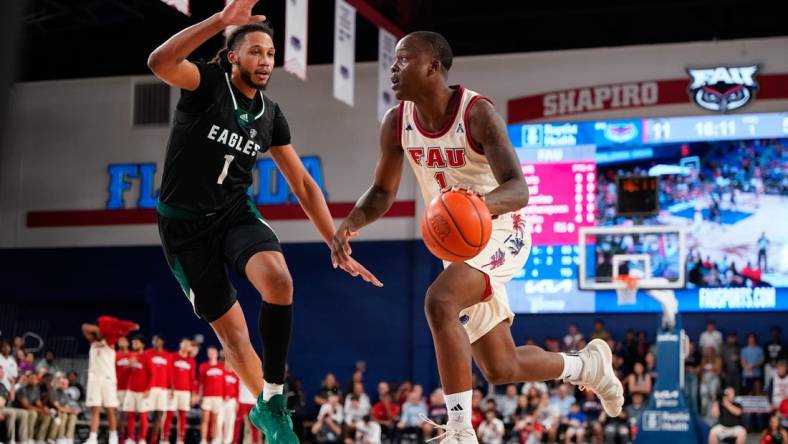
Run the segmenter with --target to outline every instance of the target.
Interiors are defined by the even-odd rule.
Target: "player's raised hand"
[[[252,15],[252,9],[259,0],[234,0],[228,4],[220,14],[221,21],[225,26],[229,26],[233,25],[240,26],[252,23],[264,21],[267,17],[263,15]]]
[[[342,269],[353,276],[357,276],[362,278],[366,282],[368,282],[378,287],[382,287],[383,285],[381,281],[373,274],[369,271],[362,265],[353,258],[349,257],[347,262],[339,267],[343,268]]]

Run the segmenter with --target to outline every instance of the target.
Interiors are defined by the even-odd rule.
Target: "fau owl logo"
[[[693,100],[700,107],[711,111],[726,112],[743,107],[752,99],[758,86],[754,78],[760,68],[756,65],[736,67],[697,68],[690,68],[686,70],[692,79],[689,89]]]

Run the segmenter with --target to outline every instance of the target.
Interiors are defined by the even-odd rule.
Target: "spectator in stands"
[[[480,389],[476,388],[477,389],[473,389],[472,396],[472,402],[471,421],[472,427],[476,430],[484,418],[484,409],[483,411],[482,406],[484,395]]]
[[[632,402],[625,407],[627,420],[628,420],[631,437],[634,441],[637,431],[637,425],[641,415],[646,408],[645,400],[645,396],[639,393],[632,394]]]
[[[600,415],[600,423],[603,429],[604,444],[624,444],[629,443],[630,430],[627,418],[626,407],[618,417],[608,417],[603,411]]]
[[[352,374],[351,379],[347,385],[345,392],[349,394],[353,392],[354,387],[356,383],[363,383],[364,370],[366,364],[362,361],[356,362],[356,368]]]
[[[535,416],[542,429],[547,432],[548,438],[548,442],[555,442],[558,435],[558,429],[561,415],[557,405],[552,404],[548,393],[542,393],[539,407]]]
[[[479,424],[477,432],[480,444],[502,444],[505,431],[503,422],[498,418],[497,418],[495,410],[487,410],[484,415],[484,420]]]
[[[219,362],[219,354],[218,349],[214,346],[210,346],[205,350],[208,360],[199,365],[198,374],[198,378],[202,400],[201,405],[201,422],[200,429],[201,439],[200,444],[206,444],[211,430],[214,437],[213,444],[219,444],[216,437],[219,433],[218,428],[218,417],[222,411],[225,385],[225,369],[221,362]]]
[[[709,444],[717,444],[730,438],[736,438],[735,444],[744,444],[747,436],[747,432],[743,425],[743,410],[741,405],[735,401],[735,393],[733,389],[729,387],[724,390],[723,398],[720,401],[713,404],[710,415],[718,421],[711,429],[709,436]]]
[[[699,377],[702,357],[696,348],[694,342],[690,340],[689,342],[687,355],[684,362],[684,377],[685,391],[689,406],[696,414],[700,412],[699,395]]]
[[[18,376],[18,366],[16,361],[12,354],[11,345],[9,342],[4,340],[5,341],[0,342],[0,366],[3,370],[3,377],[0,377],[0,384],[5,386],[6,389],[10,391],[12,386],[15,384]]]
[[[632,395],[636,393],[639,393],[646,397],[650,394],[652,387],[652,383],[651,376],[645,372],[645,368],[642,362],[636,362],[634,365],[633,372],[626,378],[626,386],[629,394]]]
[[[67,393],[68,387],[68,378],[60,376],[55,380],[56,387],[51,396],[51,402],[57,413],[58,422],[52,426],[49,436],[51,440],[57,440],[58,444],[74,444],[77,416],[80,412],[79,408],[73,405]]]
[[[401,383],[397,389],[395,394],[394,399],[400,406],[406,402],[408,394],[409,394],[413,387],[413,385],[411,381],[406,380]]]
[[[510,384],[506,386],[505,393],[502,395],[497,397],[496,403],[499,407],[499,411],[503,421],[506,426],[509,427],[513,424],[514,416],[518,406],[519,396],[518,398],[517,387],[515,384]]]
[[[17,356],[18,352],[22,352],[23,357],[26,351],[24,346],[24,342],[25,342],[23,337],[16,335],[18,336],[14,336],[13,341],[12,356]]]
[[[393,402],[391,394],[386,391],[381,394],[380,401],[373,406],[371,412],[373,418],[381,425],[382,433],[389,437],[400,415],[400,406]]]
[[[376,422],[371,420],[370,414],[363,417],[362,421],[356,424],[355,431],[355,444],[381,444],[381,426]]]
[[[709,416],[711,405],[717,398],[720,389],[721,359],[716,356],[716,352],[714,346],[708,346],[704,348],[701,363],[700,394],[700,404],[701,410],[700,412],[702,416]]]
[[[698,343],[699,346],[702,350],[709,346],[715,348],[715,352],[719,355],[721,353],[723,340],[721,332],[716,329],[716,325],[714,320],[709,319],[706,323],[706,329],[700,336]]]
[[[31,352],[29,352],[24,355],[24,359],[20,360],[18,358],[17,362],[19,371],[20,374],[26,372],[35,372],[34,358],[34,354]]]
[[[38,381],[38,377],[32,372],[26,372],[20,379],[20,386],[16,391],[16,406],[27,411],[28,417],[28,437],[40,442],[46,439],[51,421],[51,413],[42,403]]]
[[[518,435],[520,444],[538,444],[542,442],[543,438],[543,430],[542,425],[535,421],[534,416],[527,416],[517,422],[513,430]]]
[[[769,386],[767,387],[767,391],[773,411],[777,411],[780,405],[784,399],[788,399],[788,362],[784,359],[779,361],[776,366],[776,373],[770,382]]]
[[[572,440],[574,438],[577,444],[581,444],[584,440],[585,433],[588,422],[586,415],[581,411],[578,403],[574,403],[570,406],[570,410],[566,420],[568,426],[565,435],[565,444],[569,444]]]
[[[55,356],[53,351],[46,351],[45,357],[41,359],[35,364],[36,371],[40,371],[44,368],[46,372],[53,374],[58,373],[62,373],[62,369],[56,364]]]
[[[603,320],[597,319],[594,323],[594,330],[591,335],[591,339],[601,339],[607,341],[610,337],[609,333],[605,329],[605,324]]]
[[[586,416],[589,426],[591,436],[596,443],[601,443],[603,439],[601,423],[599,421],[601,413],[603,412],[603,408],[600,402],[593,392],[589,390],[584,390],[584,398],[581,405],[581,410]]]
[[[521,393],[526,395],[531,396],[530,392],[532,388],[536,389],[540,395],[540,397],[542,393],[548,393],[548,387],[546,383],[541,381],[539,382],[525,382],[521,389]]]
[[[0,383],[0,421],[5,420],[9,442],[13,443],[18,440],[19,444],[28,442],[28,426],[29,422],[27,410],[19,408],[13,407],[16,393],[15,384],[10,384],[9,388],[4,384]],[[5,369],[0,365],[0,381],[5,375]]]
[[[77,403],[81,403],[85,401],[86,391],[82,385],[79,381],[79,377],[77,372],[72,370],[67,374],[67,378],[69,382],[69,388],[68,393],[72,401]]]
[[[421,385],[415,385],[408,394],[406,402],[402,405],[400,419],[397,426],[400,431],[400,436],[404,434],[415,434],[419,435],[419,441],[421,441],[421,428],[422,418],[427,416],[428,412],[426,403],[423,398],[423,390]]]
[[[311,429],[317,441],[323,443],[334,443],[339,442],[342,435],[342,430],[341,426],[344,418],[343,408],[340,402],[339,394],[334,393],[330,393],[326,402],[322,404],[316,420]]]
[[[388,383],[384,381],[382,381],[378,383],[377,388],[377,395],[376,402],[380,402],[383,398],[383,394],[390,393],[390,387]]]
[[[788,355],[782,343],[781,334],[781,328],[778,326],[772,326],[770,333],[770,341],[765,345],[766,357],[766,362],[764,368],[764,385],[768,386],[776,371],[777,363]]]
[[[314,396],[314,401],[317,406],[321,406],[327,402],[330,395],[335,394],[341,397],[342,393],[337,380],[333,373],[327,373],[322,382],[319,392]]]
[[[760,444],[783,444],[788,443],[788,432],[781,426],[779,417],[775,415],[770,417],[767,428],[762,433]]]
[[[583,334],[579,332],[575,323],[571,323],[568,328],[567,334],[563,337],[563,351],[575,351],[581,349],[578,345],[580,341],[584,340]]]
[[[369,414],[369,409],[364,410],[361,405],[359,396],[355,394],[351,394],[346,397],[344,408],[344,416],[343,435],[347,438],[355,436],[355,428],[356,424]]]
[[[344,408],[348,416],[351,409],[351,396],[354,395],[358,398],[358,410],[354,409],[354,414],[359,417],[354,419],[354,422],[360,419],[365,415],[369,414],[371,407],[369,396],[365,392],[363,382],[357,381],[352,384],[350,396],[346,397]]]
[[[735,331],[729,333],[726,338],[726,342],[723,351],[723,357],[722,355],[725,378],[724,382],[726,387],[733,387],[736,392],[741,391],[741,378],[742,374],[741,363],[741,353],[736,332]]]
[[[436,388],[431,394],[429,400],[429,408],[427,417],[431,421],[425,421],[422,426],[423,437],[426,441],[436,435],[433,424],[445,424],[448,420],[448,411],[444,399],[442,388]]]
[[[748,394],[752,391],[753,383],[757,380],[761,380],[762,376],[762,370],[765,358],[763,350],[758,344],[756,334],[750,333],[747,337],[747,346],[742,349],[741,353],[741,357],[743,389],[744,394]]]

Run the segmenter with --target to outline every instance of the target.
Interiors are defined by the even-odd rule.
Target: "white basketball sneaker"
[[[624,401],[622,382],[615,375],[612,365],[612,353],[608,344],[600,339],[594,339],[584,348],[578,352],[578,356],[584,364],[579,379],[568,382],[580,386],[581,390],[589,389],[595,393],[600,400],[607,415],[616,418],[621,412]]]
[[[422,420],[428,422],[438,429],[443,430],[443,433],[426,441],[429,442],[439,440],[439,444],[479,444],[475,431],[471,425],[450,420],[446,425],[439,425],[423,416]]]

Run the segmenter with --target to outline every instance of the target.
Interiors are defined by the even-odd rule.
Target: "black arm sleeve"
[[[271,143],[272,147],[288,145],[291,143],[291,138],[289,126],[286,118],[278,104],[276,104],[274,112],[273,125]]]
[[[201,61],[195,63],[200,73],[200,83],[197,89],[192,91],[181,89],[181,97],[178,103],[177,108],[182,111],[190,113],[202,112],[210,106],[212,99],[212,93],[217,87],[221,87],[224,81],[224,74],[221,68],[216,63],[206,63]]]

